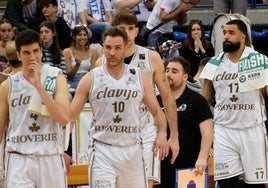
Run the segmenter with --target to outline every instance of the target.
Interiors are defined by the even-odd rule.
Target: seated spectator
[[[174,39],[173,33],[165,33],[161,35],[160,35],[157,40],[156,43],[156,51],[159,53],[163,60],[164,63],[165,61],[165,60],[171,57],[178,56],[180,55],[178,49],[180,48],[181,44],[182,43],[177,43]]]
[[[6,56],[6,51],[5,47],[8,40],[9,41],[13,39],[15,34],[14,29],[12,26],[12,25],[9,20],[5,19],[3,19],[2,21],[1,19],[0,26],[0,56]]]
[[[106,12],[105,8],[106,8],[103,0],[96,1],[92,1],[82,0],[81,1],[78,5],[78,15],[81,21],[81,22],[84,26],[88,26],[92,34],[94,40],[91,41],[102,44],[102,35],[105,30],[110,27],[111,27],[111,24],[107,21],[111,19],[112,18],[108,18]]]
[[[70,27],[72,31],[74,27],[78,24],[79,24],[79,19],[77,11],[77,6],[80,2],[80,0],[67,0],[69,1],[63,0],[57,0],[58,2],[58,12],[57,10],[58,17],[59,17],[63,18],[69,27]]]
[[[61,50],[62,50],[69,47],[71,42],[71,30],[63,18],[57,16],[58,4],[57,0],[42,0],[41,7],[42,7],[42,11],[44,15],[46,20],[54,24],[56,28],[58,39],[59,45]]]
[[[44,17],[42,13],[40,4],[41,0],[8,0],[3,18],[8,19],[14,27],[15,27],[20,31],[31,28],[37,31],[40,24],[44,19]]]
[[[185,1],[171,0],[167,1],[163,0],[158,0],[156,4],[153,9],[153,10],[148,19],[146,26],[149,30],[154,28],[161,23],[163,23],[163,25],[151,33],[149,34],[148,41],[148,45],[155,48],[155,44],[157,39],[162,33],[166,33],[174,31],[173,30],[173,26],[179,23],[182,24],[186,21],[185,17],[187,16],[186,12],[189,10],[201,0],[183,0]]]
[[[6,57],[7,56],[0,56],[0,72],[2,72],[6,73],[6,71],[5,71],[8,67],[8,61]]]
[[[182,46],[179,51],[180,51],[180,55],[184,57],[187,61],[189,61],[191,65],[191,68],[190,75],[194,77],[198,70],[199,64],[202,59],[206,57],[210,57],[214,56],[214,49],[210,41],[207,40],[205,36],[205,31],[201,20],[192,20],[189,25],[187,31],[187,36],[185,40],[183,41]]]
[[[70,91],[72,95],[74,94],[78,83],[83,76],[91,69],[95,66],[95,62],[99,57],[98,52],[96,48],[91,48],[88,42],[88,30],[86,26],[80,25],[81,26],[76,26],[73,31],[73,41],[71,45],[71,47],[67,48],[63,51],[63,54],[65,58],[66,64],[66,71],[68,79],[68,81],[70,85]]]
[[[142,26],[145,25],[149,17],[152,12],[153,8],[155,5],[157,1],[158,0],[135,0],[131,1],[121,0],[112,0],[114,7],[116,13],[127,8],[132,9],[135,13],[137,17],[138,21],[138,26],[141,31]]]
[[[246,16],[247,10],[248,1],[246,0],[213,0],[213,6],[214,12],[216,15],[221,14],[237,13]]]
[[[39,31],[42,47],[43,54],[42,61],[43,64],[48,64],[51,66],[60,68],[67,79],[66,70],[66,66],[65,62],[64,57],[60,48],[58,42],[57,36],[56,29],[53,23],[46,21],[45,21],[40,24]]]

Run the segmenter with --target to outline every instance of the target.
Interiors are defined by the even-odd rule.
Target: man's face
[[[245,42],[245,34],[244,34],[238,29],[237,25],[225,25],[223,31],[224,36],[223,41],[223,51],[226,52],[233,52],[238,50],[242,44],[243,43]]]
[[[42,11],[45,17],[48,17],[52,15],[56,14],[57,10],[57,6],[53,6],[52,4],[49,4],[45,6],[42,8]]]
[[[27,70],[27,67],[32,64],[41,64],[42,58],[42,51],[40,45],[37,43],[31,43],[33,44],[23,45],[21,47],[20,52],[17,52],[18,58],[22,63],[23,67]]]
[[[123,63],[124,61],[125,50],[126,46],[124,42],[122,37],[119,36],[115,37],[107,36],[104,41],[103,46],[103,51],[106,58],[107,65],[111,67],[114,67],[118,65]]]
[[[135,38],[137,37],[138,33],[138,28],[133,24],[128,25],[130,24],[128,24],[122,23],[116,26],[119,28],[125,30],[125,31],[127,34],[128,40],[128,44],[134,44],[135,42]]]
[[[188,75],[184,73],[183,68],[183,67],[180,63],[176,62],[169,62],[166,68],[166,73],[167,79],[171,89],[173,89],[181,87],[186,83],[188,76]]]

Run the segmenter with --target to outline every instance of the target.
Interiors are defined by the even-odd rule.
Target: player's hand
[[[70,166],[73,162],[72,158],[68,155],[65,153],[63,153],[63,156],[65,164],[66,169],[66,173],[67,175],[70,171]]]
[[[166,132],[158,132],[154,143],[154,155],[156,156],[159,151],[159,160],[163,160],[168,155],[169,151],[169,147],[166,137]]]
[[[196,175],[203,175],[203,173],[204,173],[207,166],[207,158],[198,157],[198,158],[195,165],[195,169]]]
[[[27,79],[32,85],[36,87],[37,86],[41,85],[40,77],[41,73],[41,62],[33,61],[32,61],[28,64],[27,69]]]
[[[170,163],[173,164],[174,164],[174,163],[176,159],[179,154],[180,147],[179,146],[179,142],[177,137],[170,137],[168,141],[169,146],[172,152],[172,157]]]

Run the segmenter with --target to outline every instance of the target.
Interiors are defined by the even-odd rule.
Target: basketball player
[[[171,132],[171,136],[168,141],[172,152],[172,156],[171,163],[173,164],[179,152],[178,137],[177,123],[176,106],[175,100],[172,95],[170,89],[168,82],[167,82],[164,68],[162,60],[158,53],[147,48],[142,47],[135,44],[135,38],[138,33],[138,21],[136,16],[134,12],[130,9],[126,9],[116,14],[113,21],[113,25],[126,31],[128,39],[125,56],[124,58],[124,62],[133,66],[138,67],[150,78],[152,84],[156,85],[162,97],[166,115]],[[144,150],[144,158],[145,160],[147,177],[149,181],[149,187],[152,187],[154,182],[159,184],[160,180],[160,174],[159,169],[160,161],[154,158],[153,151],[157,151],[161,142],[159,135],[157,135],[157,128],[154,124],[154,121],[151,114],[143,104],[141,107],[141,116],[142,130],[141,128],[143,146]],[[105,59],[100,59],[97,61],[97,65],[105,63]]]
[[[90,170],[91,187],[132,188],[146,188],[147,184],[143,159],[140,131],[141,126],[140,119],[140,103],[143,102],[151,112],[158,127],[159,135],[165,141],[167,123],[163,112],[162,112],[154,94],[152,85],[146,75],[136,67],[124,64],[124,59],[127,42],[127,35],[123,30],[113,27],[106,30],[104,34],[104,38],[103,51],[106,58],[106,63],[101,66],[94,69],[85,75],[79,83],[77,91],[71,104],[71,112],[74,120],[79,114],[87,100],[90,102],[93,113],[93,122],[90,131],[90,137],[92,140],[91,149],[95,149],[90,154]],[[165,147],[166,144],[162,144],[160,150],[164,151],[161,157],[165,157],[168,152],[168,147]]]
[[[32,30],[25,30],[17,34],[15,41],[18,58],[22,63],[22,70],[12,75],[0,85],[0,140],[2,140],[4,131],[7,127],[7,139],[6,143],[8,158],[6,173],[6,187],[36,187],[40,188],[55,187],[61,188],[66,186],[66,176],[63,157],[63,136],[62,125],[66,125],[69,120],[69,103],[67,82],[64,77],[57,69],[50,67],[49,71],[55,71],[55,75],[44,77],[46,69],[41,66],[42,53],[40,39],[38,33]],[[35,105],[39,107],[43,104],[47,111],[46,116],[41,113],[34,113],[29,110],[30,106],[30,102],[33,96],[39,97],[41,101],[39,105],[36,101]],[[42,77],[46,78],[46,83],[41,82]]]
[[[206,78],[203,93],[206,99],[210,101],[212,96],[215,94],[214,120],[214,129],[215,133],[214,140],[214,166],[215,180],[217,180],[221,188],[240,188],[244,187],[251,188],[264,188],[264,184],[268,182],[267,165],[267,140],[264,122],[267,118],[264,109],[264,99],[261,91],[265,88],[265,92],[267,95],[268,75],[267,66],[268,58],[245,45],[248,37],[246,24],[242,20],[235,19],[226,23],[223,30],[223,53],[218,54],[209,61],[202,72],[200,78]]]

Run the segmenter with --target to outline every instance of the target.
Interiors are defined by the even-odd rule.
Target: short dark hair
[[[45,8],[43,7],[50,5],[48,4],[52,4],[54,6],[58,6],[58,4],[57,0],[42,0],[41,3],[41,8]]]
[[[126,24],[130,25],[133,24],[137,27],[138,25],[138,20],[135,13],[130,9],[126,8],[128,9],[124,9],[120,11],[114,16],[112,24],[114,26],[116,26],[123,23]]]
[[[37,43],[40,47],[41,49],[41,44],[39,34],[35,31],[31,29],[26,29],[28,30],[24,30],[20,32],[16,35],[15,40],[16,49],[19,53],[21,49],[21,46],[25,45],[34,44],[32,43]]]
[[[239,31],[240,31],[244,34],[246,35],[245,44],[247,46],[251,46],[250,43],[250,37],[248,33],[247,26],[245,22],[239,19],[234,19],[229,21],[224,25],[236,25]]]
[[[122,29],[115,27],[111,27],[107,29],[106,29],[103,35],[104,37],[104,42],[107,36],[116,37],[122,37],[123,40],[126,45],[127,41],[127,33]]]
[[[172,62],[175,62],[181,64],[183,68],[184,73],[189,75],[190,73],[190,63],[185,59],[181,56],[176,56],[169,58],[167,61],[167,65]]]

